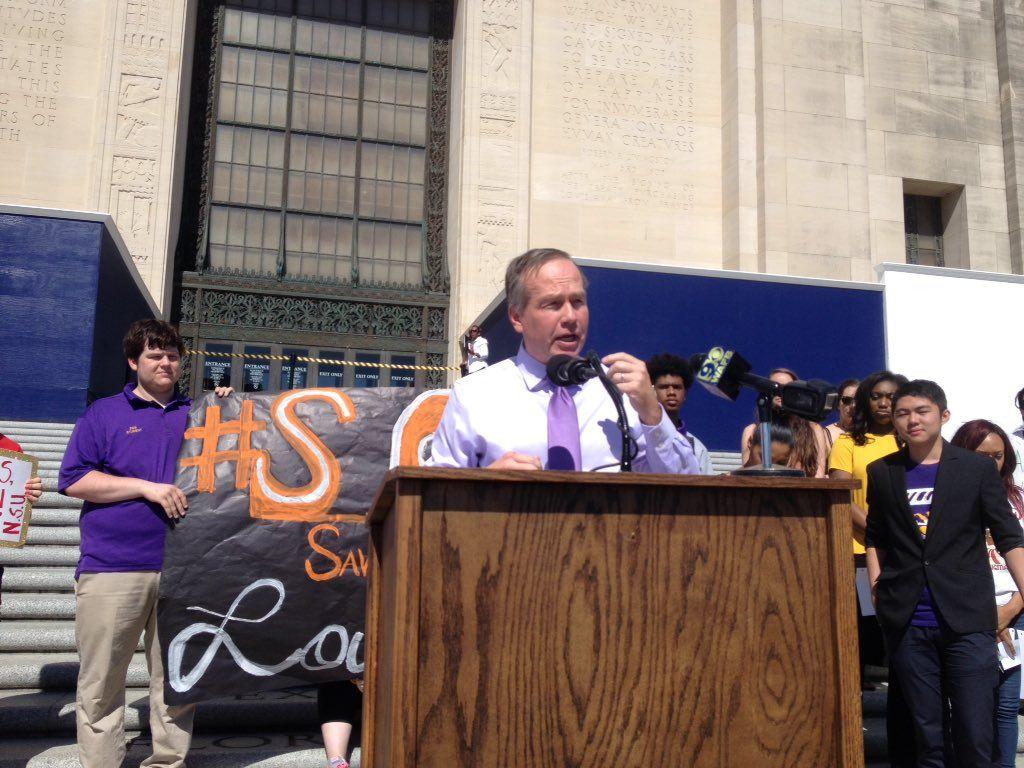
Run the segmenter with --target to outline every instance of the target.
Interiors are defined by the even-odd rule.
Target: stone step
[[[41,593],[19,592],[5,595],[0,606],[0,620],[31,619],[68,619],[73,620],[75,616],[75,596],[70,593]]]
[[[33,509],[52,508],[69,508],[80,509],[83,503],[82,500],[64,495],[59,493],[54,490],[44,490],[44,491],[38,502],[34,505]]]
[[[194,737],[188,757],[188,768],[322,768],[326,763],[321,740],[315,722],[309,727],[291,732],[272,732],[264,734],[200,734]],[[45,737],[6,740],[0,758],[0,768],[80,768],[76,746],[72,737]],[[137,768],[151,753],[151,744],[148,737],[128,732],[129,748],[127,757],[121,768]],[[359,768],[359,750],[353,753],[351,766]]]
[[[46,525],[35,519],[35,514],[33,514],[27,538],[27,545],[47,545],[80,546],[80,532],[77,526],[77,519],[70,525]]]
[[[42,448],[30,449],[26,444],[22,444],[22,449],[24,453],[29,454],[39,461],[40,466],[44,466],[50,463],[54,464],[58,467],[63,459],[66,448],[58,445],[47,446]]]
[[[45,508],[34,507],[32,511],[30,528],[37,526],[68,526],[77,528],[79,521],[80,513],[80,509],[76,508]]]
[[[887,697],[887,687],[883,684],[877,687],[875,691],[863,691],[861,695],[862,701],[862,708],[865,718],[870,717],[880,717],[884,719],[886,713]]]
[[[66,449],[67,445],[67,441],[63,438],[44,439],[36,437],[31,438],[23,441],[18,441],[22,448],[23,452],[42,458],[40,454],[53,453],[62,456]]]
[[[18,549],[5,547],[0,549],[0,566],[77,566],[79,555],[78,547],[49,545],[34,545]]]
[[[22,422],[0,421],[0,432],[21,443],[20,438],[35,435],[70,435],[74,428],[74,424],[38,422]]]
[[[316,691],[312,688],[296,688],[202,702],[198,705],[195,720],[195,732],[274,731],[317,727]],[[30,689],[0,691],[0,736],[15,734],[73,734],[75,729],[75,691],[42,691]],[[147,688],[131,688],[126,691],[125,729],[147,733],[149,729],[149,693]]]
[[[76,519],[69,525],[45,525],[36,520],[34,515],[28,533],[27,544],[32,545],[48,545],[48,544],[77,547],[80,543],[80,533]]]
[[[887,747],[886,720],[883,712],[882,717],[864,717],[863,722],[864,731],[863,737],[865,760],[883,760],[888,757]]]
[[[14,566],[6,568],[3,578],[2,585],[3,593],[8,594],[14,592],[74,592],[74,567],[48,567]],[[0,628],[0,643],[8,625],[4,624]]]
[[[62,430],[45,430],[37,429],[13,431],[0,429],[0,433],[7,436],[24,447],[27,444],[41,444],[66,445],[70,440],[72,433],[70,430],[66,431]]]
[[[77,653],[1,653],[0,658],[0,690],[15,689],[36,688],[48,690],[72,690],[76,687],[79,665]],[[128,687],[144,687],[148,685],[148,674],[144,654],[136,653],[128,669],[127,682]]]
[[[47,653],[76,652],[75,627],[73,620],[58,621],[54,620],[5,620],[0,626],[0,653]],[[142,642],[140,638],[137,650],[142,650]]]

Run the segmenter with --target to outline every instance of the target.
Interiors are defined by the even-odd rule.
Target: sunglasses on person
[[[1018,397],[1015,401],[1017,409],[1024,410],[1024,397]]]
[[[841,405],[846,406],[853,405],[855,402],[855,397],[851,396],[841,396],[840,401]]]

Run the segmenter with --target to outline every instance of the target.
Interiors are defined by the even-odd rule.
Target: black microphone
[[[782,385],[768,378],[751,373],[751,365],[735,351],[716,346],[708,352],[706,356],[696,355],[690,357],[697,379],[706,390],[720,397],[733,401],[737,399],[742,387],[749,387],[768,397],[781,396],[781,411],[791,413],[814,422],[821,421],[834,411],[838,396],[835,386],[818,379],[806,381],[798,380]]]
[[[597,372],[585,359],[562,354],[551,357],[546,365],[546,373],[551,382],[557,386],[567,386],[580,385],[597,376]]]

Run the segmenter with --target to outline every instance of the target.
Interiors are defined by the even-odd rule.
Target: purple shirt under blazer
[[[178,455],[182,444],[191,401],[179,393],[165,408],[134,395],[135,384],[127,384],[122,393],[95,401],[77,422],[60,468],[58,489],[62,493],[92,470],[115,476],[138,478],[158,483],[174,483]],[[102,504],[85,501],[80,518],[81,538],[80,557],[74,578],[82,573],[148,571],[160,571],[163,563],[165,537],[171,523],[161,506],[140,498]]]

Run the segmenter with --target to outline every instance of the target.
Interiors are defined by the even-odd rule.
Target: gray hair
[[[514,259],[508,264],[505,277],[505,293],[509,308],[521,311],[525,308],[528,298],[525,283],[525,279],[535,273],[548,262],[558,259],[565,259],[575,264],[571,256],[563,250],[552,248],[535,248],[527,251]],[[588,283],[586,276],[580,271],[585,289]]]

